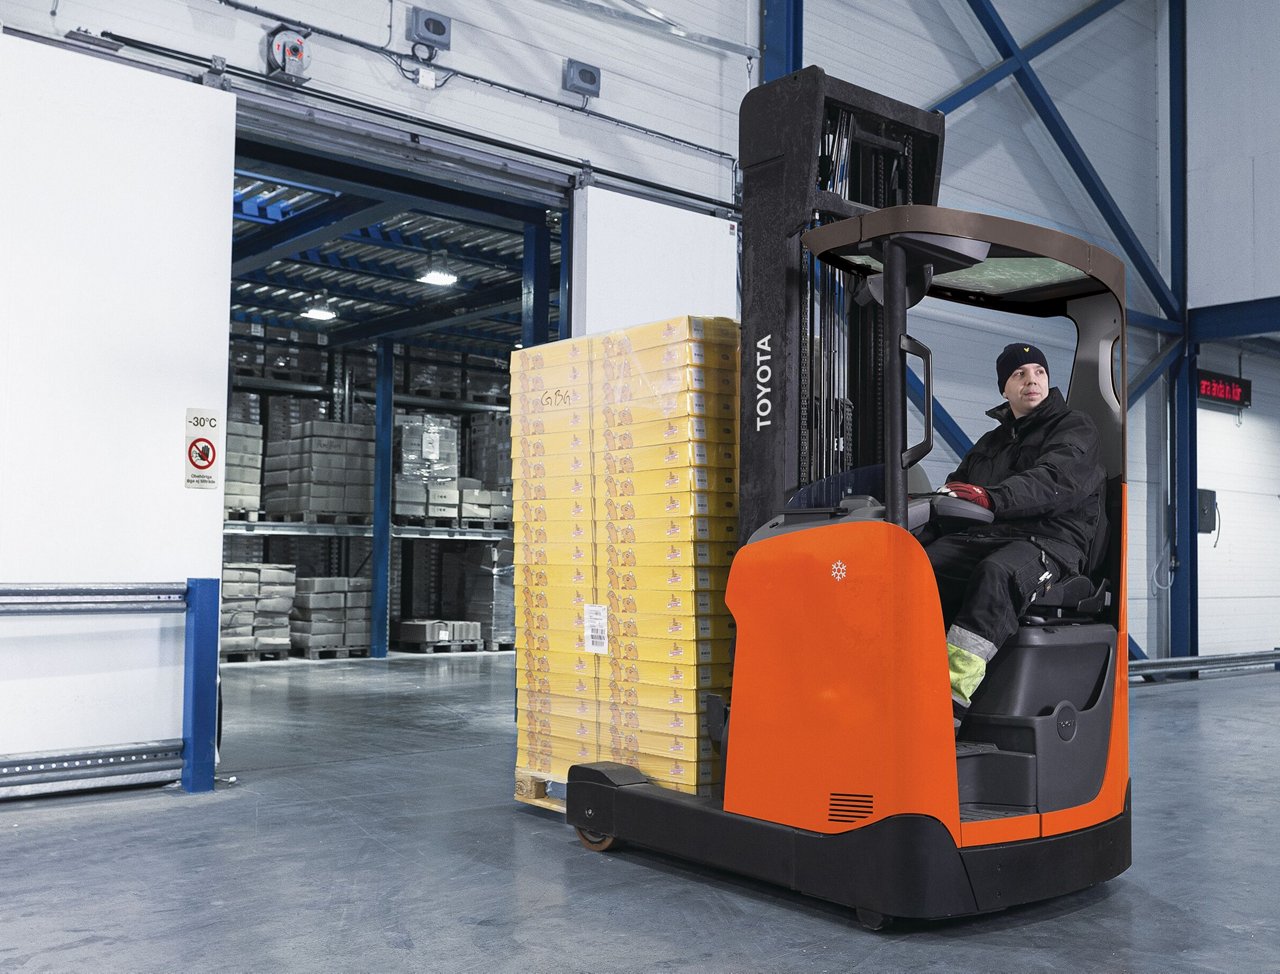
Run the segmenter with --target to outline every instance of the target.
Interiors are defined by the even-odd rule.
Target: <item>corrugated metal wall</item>
[[[1141,242],[1153,256],[1162,252],[1166,192],[1160,181],[1162,36],[1157,0],[1127,0],[1033,61],[1033,66]],[[837,77],[921,107],[931,107],[1001,60],[967,3],[939,0],[805,0],[805,60]],[[1014,79],[1008,78],[948,115],[940,205],[1001,215],[1049,226],[1089,239],[1123,256],[1113,235]],[[1160,591],[1148,582],[1151,569],[1163,551],[1164,442],[1163,401],[1158,386],[1129,416],[1129,604],[1131,633],[1151,653],[1167,643]],[[1026,337],[1012,320],[977,326],[971,313],[926,302],[912,313],[910,330],[934,350],[936,397],[974,441],[993,424],[984,411],[1001,400],[995,386],[993,359],[1005,342]],[[1017,41],[1024,45],[1086,7],[1086,0],[997,0],[996,7]],[[1075,338],[1071,325],[1046,323],[1030,336],[1047,351],[1054,383],[1064,387]],[[1157,348],[1153,335],[1131,331],[1130,375],[1135,376]],[[957,457],[940,444],[925,465],[935,485],[954,467]],[[1155,314],[1156,305],[1130,267],[1128,305]]]
[[[732,200],[738,104],[752,82],[747,57],[592,12],[590,3],[579,9],[558,0],[428,0],[426,7],[452,18],[452,48],[437,57],[437,89],[427,91],[404,78],[390,62],[375,53],[317,34],[308,39],[312,59],[306,89],[324,89],[364,104],[399,110],[521,146],[529,146],[717,200]],[[9,0],[2,15],[7,26],[59,36],[79,26],[94,33],[108,31],[203,58],[219,54],[235,67],[262,70],[265,33],[280,21],[207,0],[62,0]],[[253,6],[395,51],[406,53],[405,20],[408,3],[334,0],[263,0]],[[757,41],[754,0],[673,0],[662,4],[663,14],[695,33],[744,45]],[[602,91],[588,108],[708,149],[703,151],[458,76],[449,78],[451,68],[576,106],[581,98],[560,90],[564,58],[588,62],[602,70]]]

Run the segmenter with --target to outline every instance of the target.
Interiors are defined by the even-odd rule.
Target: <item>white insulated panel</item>
[[[234,100],[222,92],[22,40],[0,36],[0,188],[0,207],[12,232],[0,236],[0,583],[170,582],[221,575],[222,490],[186,489],[188,408],[225,413]],[[0,750],[8,754],[180,737],[183,654],[182,616],[0,618]],[[206,431],[216,451],[222,452],[220,429]]]

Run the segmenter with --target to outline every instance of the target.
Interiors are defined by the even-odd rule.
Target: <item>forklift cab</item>
[[[889,206],[810,230],[801,239],[815,260],[842,271],[854,295],[883,307],[883,328],[877,333],[880,461],[810,485],[750,536],[734,558],[725,599],[737,625],[731,720],[727,721],[723,793],[700,798],[664,791],[624,765],[603,763],[570,768],[566,817],[590,848],[602,849],[621,839],[845,904],[872,928],[892,917],[932,918],[982,913],[1077,890],[1120,874],[1130,864],[1124,553],[1124,266],[1113,255],[1063,233],[1000,218],[924,205]],[[957,742],[953,727],[944,631],[936,582],[916,531],[929,521],[946,528],[992,515],[956,498],[909,495],[910,472],[932,449],[933,368],[930,350],[907,334],[907,310],[927,295],[972,307],[1073,320],[1079,336],[1067,402],[1094,418],[1107,477],[1108,530],[1092,573],[1063,581],[1053,596],[1040,601],[990,667]],[[908,358],[921,362],[925,429],[919,443],[907,444]]]

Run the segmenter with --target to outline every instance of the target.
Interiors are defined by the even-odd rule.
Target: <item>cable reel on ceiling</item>
[[[307,39],[311,31],[303,31],[283,24],[271,30],[266,39],[266,58],[268,67],[267,76],[301,85],[309,80],[305,73],[311,60]]]

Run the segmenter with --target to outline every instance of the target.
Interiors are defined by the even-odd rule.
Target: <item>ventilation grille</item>
[[[873,796],[868,794],[836,793],[831,793],[829,801],[829,822],[854,822],[870,817],[873,813]]]

